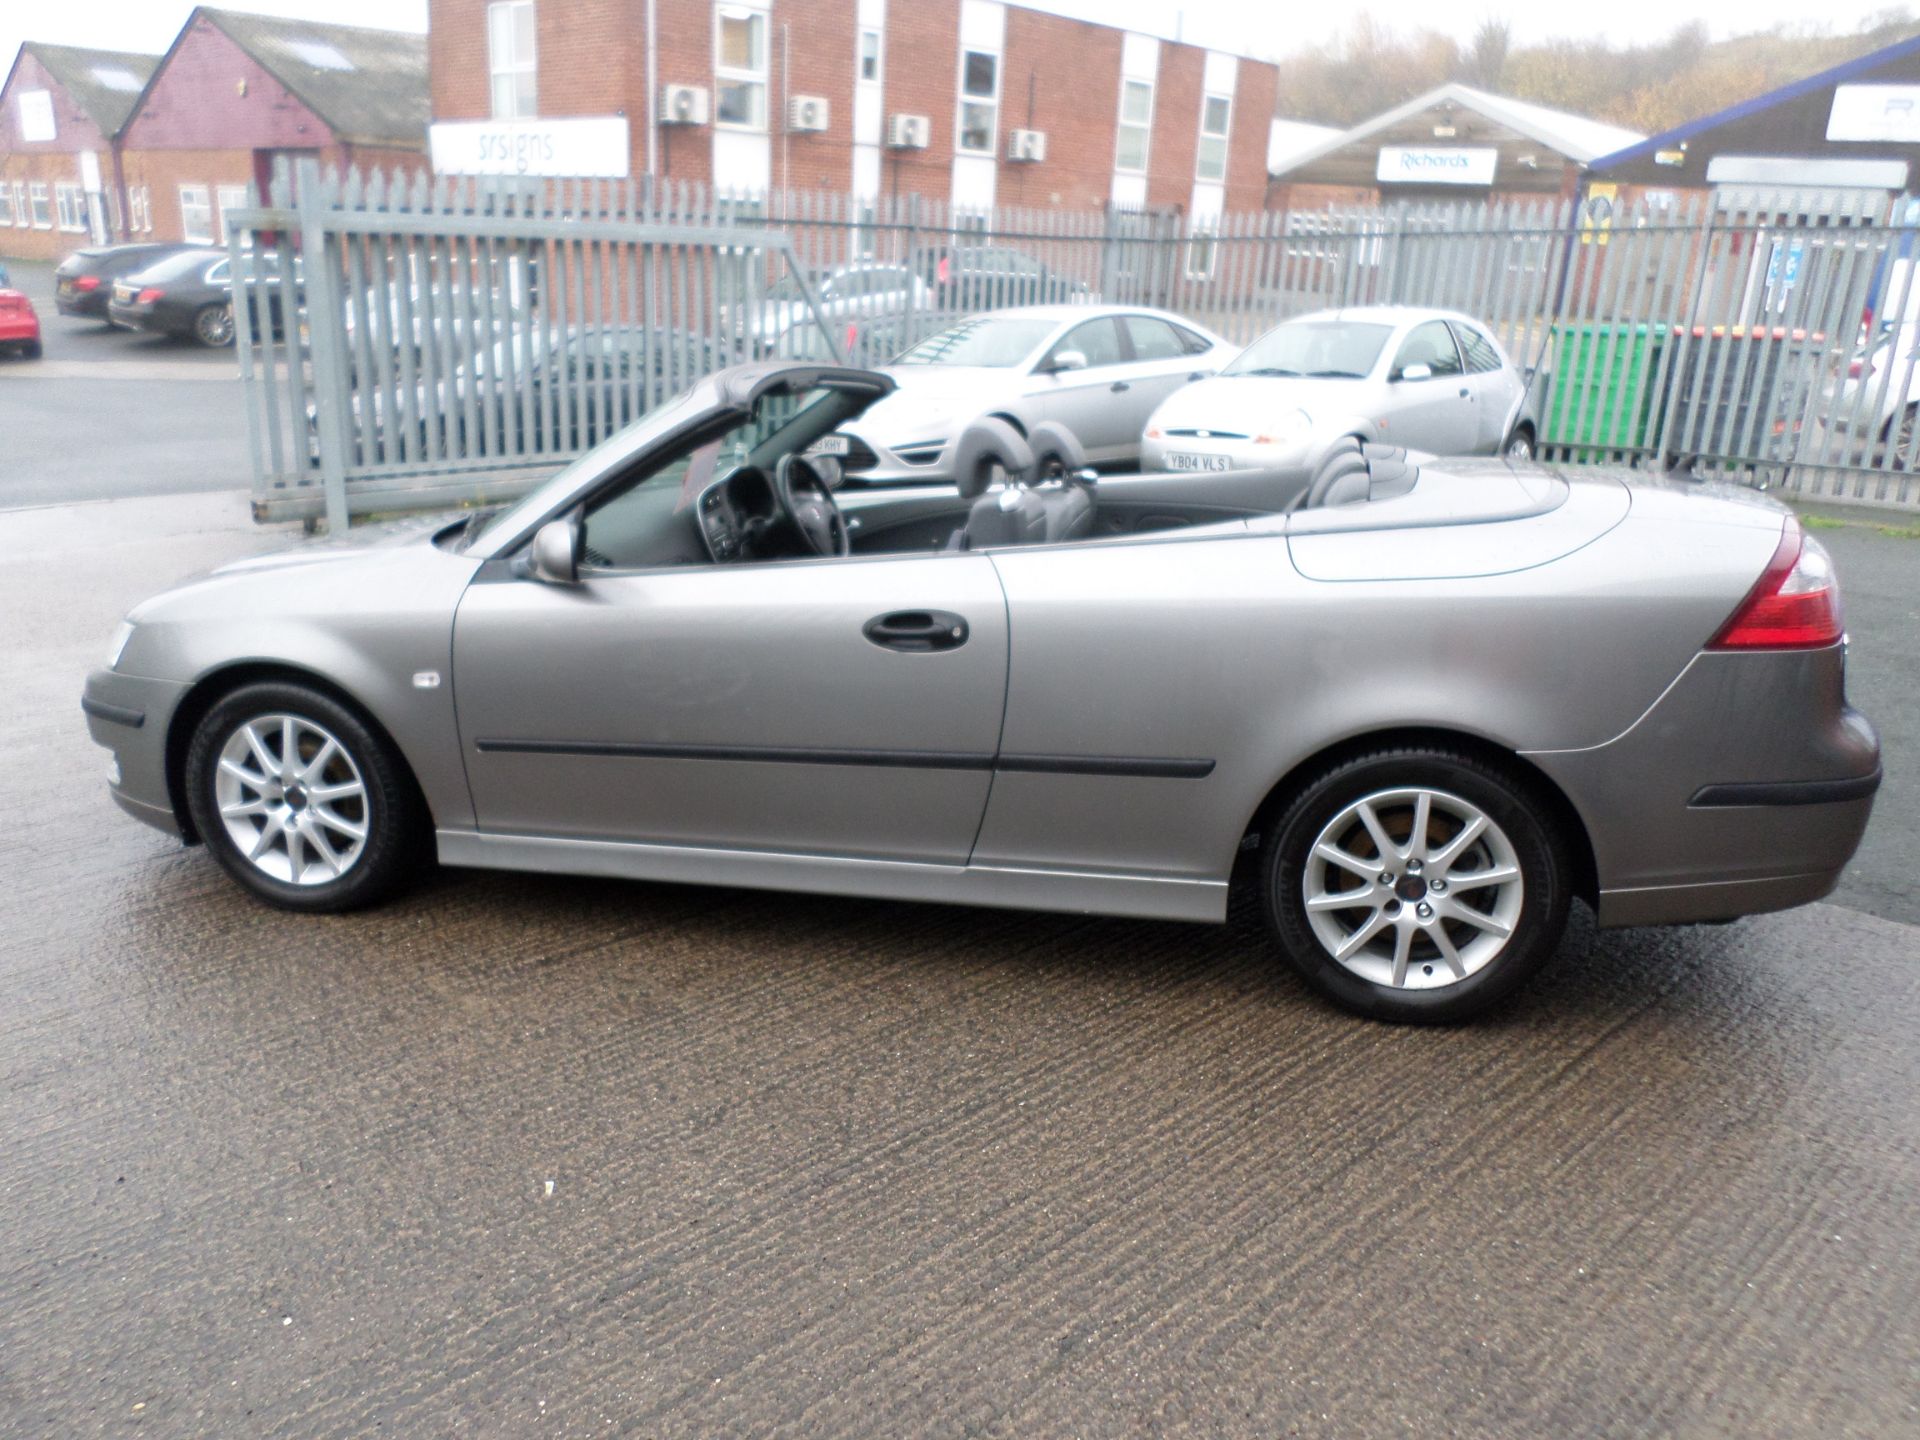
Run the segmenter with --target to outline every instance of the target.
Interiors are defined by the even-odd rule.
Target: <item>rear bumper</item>
[[[0,319],[0,344],[14,344],[39,340],[41,332],[37,321],[31,320],[23,322]]]
[[[81,318],[105,318],[107,313],[107,295],[101,291],[79,292],[71,296],[56,295],[55,308],[60,315]]]
[[[1880,781],[1880,747],[1871,723],[1844,703],[1844,647],[1837,645],[1819,651],[1700,655],[1634,727],[1610,743],[1587,750],[1535,753],[1527,757],[1560,786],[1585,822],[1596,871],[1600,924],[1610,926],[1719,920],[1807,903],[1830,892],[1861,842]]]

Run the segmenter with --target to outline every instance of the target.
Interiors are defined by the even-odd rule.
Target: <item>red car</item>
[[[0,350],[12,350],[29,358],[38,358],[42,351],[40,324],[31,300],[21,291],[0,288]]]

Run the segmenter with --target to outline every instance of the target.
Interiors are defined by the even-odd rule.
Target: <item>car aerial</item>
[[[1080,441],[1090,462],[1100,466],[1130,462],[1139,456],[1141,430],[1152,411],[1176,390],[1216,372],[1236,354],[1235,346],[1190,320],[1166,312],[1138,307],[1067,304],[1016,308],[967,318],[915,345],[883,368],[898,388],[848,428],[852,443],[846,470],[862,484],[934,483],[952,480],[961,432],[977,415],[999,416],[1024,434],[1046,420],[1065,427]]]
[[[791,331],[807,327],[818,331],[822,322],[837,332],[847,325],[900,316],[930,306],[930,290],[909,268],[900,265],[864,262],[810,271],[804,285],[795,275],[784,276],[769,287],[760,303],[747,305],[730,324],[731,332],[760,354],[772,354]],[[807,304],[806,292],[811,287],[818,313]]]
[[[42,350],[40,323],[31,299],[21,291],[0,287],[0,351],[7,351],[31,359],[40,357]]]
[[[187,338],[212,349],[232,346],[235,335],[230,258],[225,250],[198,246],[178,252],[114,281],[108,305],[108,320],[116,326]],[[277,262],[271,252],[254,257],[255,273],[265,284],[270,323],[278,330],[282,306]]]
[[[1362,1013],[1399,1020],[1461,1019],[1504,997],[1552,954],[1576,896],[1607,926],[1719,921],[1825,896],[1859,843],[1879,778],[1877,736],[1845,699],[1840,595],[1826,554],[1770,496],[1630,472],[1411,459],[1388,449],[1341,451],[1300,488],[1282,471],[1080,477],[1071,436],[1043,425],[1029,445],[997,419],[969,426],[957,485],[836,492],[839,465],[816,448],[895,388],[877,371],[768,361],[718,372],[646,415],[505,509],[237,562],[134,607],[83,692],[91,736],[112,751],[111,795],[132,816],[199,842],[254,896],[293,911],[339,911],[387,896],[422,862],[1222,923],[1243,850],[1280,952],[1323,994]],[[1066,479],[1029,484],[1064,459]]]
[[[937,245],[916,249],[911,266],[932,290],[937,308],[950,312],[993,309],[1040,304],[1067,303],[1091,299],[1091,289],[1085,280],[1057,273],[1037,259],[1011,247]]]
[[[1364,307],[1313,313],[1288,320],[1247,346],[1216,378],[1177,392],[1147,420],[1141,463],[1158,468],[1197,470],[1286,465],[1310,470],[1336,441],[1350,437],[1441,455],[1504,455],[1521,461],[1532,457],[1537,433],[1525,380],[1483,324],[1453,312],[1397,307]]]
[[[54,271],[56,310],[62,315],[106,321],[113,281],[149,266],[170,255],[196,247],[170,242],[154,242],[83,248],[68,256]]]

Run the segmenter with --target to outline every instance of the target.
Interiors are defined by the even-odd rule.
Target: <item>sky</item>
[[[1508,17],[1519,43],[1599,34],[1617,43],[1651,42],[1691,19],[1705,20],[1716,37],[1786,24],[1807,24],[1811,7],[1803,0],[1613,0],[1601,7],[1503,3],[1499,0],[1436,6],[1432,0],[1363,0],[1339,7],[1233,0],[1039,0],[1032,7],[1274,60],[1337,36],[1362,9],[1392,30],[1438,29],[1465,40],[1487,15]],[[190,0],[65,0],[55,7],[22,0],[0,0],[0,60],[9,66],[22,40],[161,52],[193,9]],[[415,30],[426,28],[427,0],[230,0],[230,8]],[[1848,31],[1887,7],[1887,0],[1831,0],[1818,8],[1819,23],[1835,31]]]

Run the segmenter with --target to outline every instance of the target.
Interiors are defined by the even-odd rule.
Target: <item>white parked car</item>
[[[837,333],[845,327],[898,317],[933,307],[933,292],[921,278],[905,265],[859,263],[811,272],[807,278],[822,317]],[[757,353],[787,353],[781,342],[799,329],[820,333],[806,299],[806,291],[796,277],[787,275],[771,286],[760,304],[748,307],[733,332],[752,343]]]
[[[1454,312],[1402,307],[1368,307],[1311,313],[1285,322],[1248,346],[1217,378],[1183,388],[1158,407],[1147,422],[1141,450],[1142,468],[1176,470],[1310,467],[1332,446],[1349,437],[1440,455],[1504,454],[1511,459],[1532,459],[1537,433],[1524,378],[1483,324]]]
[[[1065,304],[1008,309],[968,318],[913,346],[883,370],[899,388],[845,429],[851,440],[845,466],[851,478],[874,485],[952,480],[955,444],[969,421],[997,415],[1025,434],[1042,421],[1055,421],[1074,435],[1093,465],[1138,459],[1141,431],[1149,414],[1174,391],[1218,372],[1237,353],[1234,345],[1176,314],[1138,307]]]

